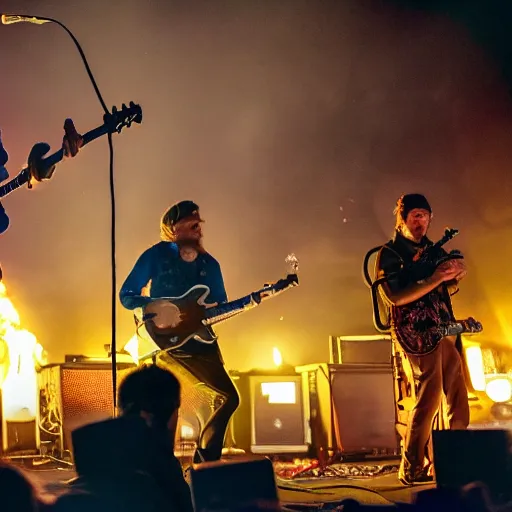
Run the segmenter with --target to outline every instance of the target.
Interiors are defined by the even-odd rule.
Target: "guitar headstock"
[[[464,332],[468,334],[473,334],[478,333],[483,331],[483,327],[481,323],[473,318],[474,317],[470,317],[466,319],[461,321],[462,324],[464,328]]]
[[[274,295],[282,292],[291,287],[299,285],[299,280],[297,274],[289,274],[285,277],[272,284],[265,284],[264,288],[255,293],[260,299],[264,299],[270,297]]]
[[[441,240],[442,240],[442,245],[452,239],[459,234],[459,230],[450,228],[446,228],[443,236]]]
[[[289,266],[289,270],[288,274],[298,274],[299,268],[299,262],[295,254],[291,253],[286,257],[285,261],[288,265]]]
[[[130,127],[132,123],[140,124],[142,121],[142,111],[141,107],[133,102],[130,102],[128,107],[123,102],[121,110],[119,110],[114,106],[111,113],[104,115],[103,119],[105,124],[108,127],[110,134],[115,132],[120,133],[124,127]]]

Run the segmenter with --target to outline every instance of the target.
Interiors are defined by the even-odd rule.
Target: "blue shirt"
[[[180,256],[177,244],[170,242],[161,242],[146,250],[139,258],[124,283],[120,291],[120,301],[125,308],[131,310],[145,305],[155,298],[168,297],[179,297],[183,295],[192,287],[198,284],[209,286],[210,294],[206,299],[207,303],[228,301],[220,266],[216,259],[207,253],[200,253],[194,262],[185,262]],[[142,289],[151,282],[150,287],[149,297],[141,295]]]

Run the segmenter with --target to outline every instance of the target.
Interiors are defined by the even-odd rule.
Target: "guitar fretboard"
[[[453,336],[464,332],[465,329],[463,325],[459,322],[454,322],[449,324],[442,326],[438,329],[439,333],[442,337],[449,336]]]
[[[30,181],[30,172],[28,168],[23,170],[13,179],[4,185],[0,187],[0,198],[4,197],[20,187],[26,184]]]
[[[256,306],[257,304],[251,294],[239,299],[210,308],[206,311],[206,319],[202,322],[206,325],[210,325],[225,320],[246,310],[250,306]]]

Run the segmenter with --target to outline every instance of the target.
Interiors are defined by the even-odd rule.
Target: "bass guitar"
[[[203,343],[212,344],[217,338],[212,326],[254,308],[270,297],[274,297],[288,289],[297,286],[299,283],[297,274],[289,274],[287,277],[238,299],[217,305],[209,306],[207,300],[211,290],[206,285],[195,285],[180,297],[155,299],[143,308],[143,315],[141,319],[136,318],[137,332],[144,325],[148,334],[160,349],[166,350],[179,348],[193,338]],[[166,317],[164,321],[160,320],[159,316]]]
[[[134,123],[140,124],[142,121],[142,108],[131,101],[128,107],[124,103],[120,111],[113,107],[112,112],[104,115],[102,125],[84,134],[82,147],[102,136],[107,134],[120,133],[124,127],[129,127]],[[39,181],[50,178],[53,172],[55,165],[64,159],[64,151],[62,148],[39,162],[37,168],[37,176],[34,176],[34,170],[29,166],[20,171],[17,176],[4,185],[0,186],[0,199],[6,196],[25,184],[30,185],[31,180],[35,178]],[[0,223],[0,234],[4,232],[8,227],[8,223]],[[70,119],[65,121],[69,123]]]

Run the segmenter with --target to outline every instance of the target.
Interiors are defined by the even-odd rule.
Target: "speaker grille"
[[[113,416],[113,399],[112,376],[110,369],[67,368],[63,367],[61,375],[63,419],[66,430],[73,430],[81,426]]]

